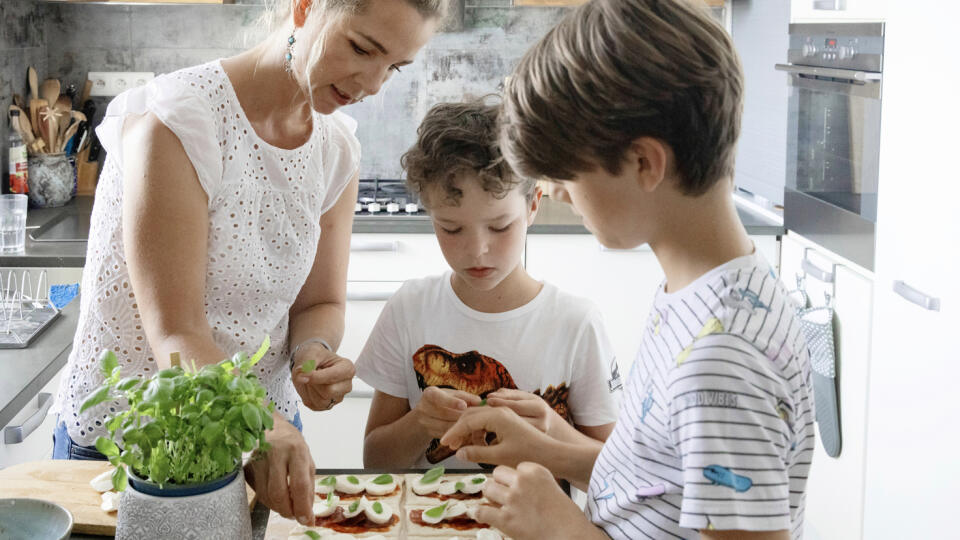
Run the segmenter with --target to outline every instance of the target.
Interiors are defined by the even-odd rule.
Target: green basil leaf
[[[438,466],[427,471],[423,476],[420,481],[423,484],[428,484],[432,483],[436,481],[444,475],[445,469],[443,466]]]
[[[446,509],[448,503],[445,503],[439,506],[431,508],[423,512],[426,515],[432,518],[438,518],[442,517]]]
[[[261,432],[262,428],[262,420],[258,409],[253,403],[245,403],[242,408],[242,415],[247,426],[252,432],[257,433]]]
[[[483,398],[479,404],[479,406],[485,406],[487,405],[487,401],[485,397],[484,400]]]
[[[486,481],[486,478],[476,477],[471,480],[471,482],[474,484],[478,484],[482,483]]]
[[[310,373],[314,371],[316,366],[316,359],[310,358],[303,363],[301,367],[301,373]]]
[[[208,444],[212,444],[215,439],[220,435],[223,430],[222,424],[217,420],[206,425],[201,431],[201,438]]]
[[[462,482],[459,481],[455,483],[455,490],[457,491],[461,491],[465,488],[465,484]]]
[[[350,475],[346,477],[346,478],[348,482],[357,485],[359,485],[359,479],[355,476]]]
[[[127,483],[126,469],[122,467],[117,467],[113,472],[111,476],[112,484],[114,490],[120,492],[124,491]]]
[[[87,409],[110,399],[110,387],[106,385],[102,386],[86,399],[81,406],[80,412],[82,413]]]
[[[316,532],[311,530],[305,530],[304,534],[313,540],[321,540],[321,536]]]
[[[120,450],[114,441],[106,437],[100,436],[96,441],[95,445],[98,451],[107,457],[119,456]]]
[[[359,498],[358,500],[354,501],[348,508],[349,513],[350,512],[354,512],[358,509],[360,502]]]
[[[251,357],[250,362],[251,367],[257,363],[268,352],[270,345],[270,339],[268,334],[262,343],[260,347],[255,354]]]
[[[383,508],[381,503],[379,502],[374,502],[372,506],[373,509],[376,514],[382,514],[383,512]]]
[[[126,391],[130,390],[136,386],[140,381],[139,377],[134,376],[130,376],[123,379],[119,381],[117,385],[117,389],[121,391]]]
[[[392,475],[388,474],[381,474],[372,480],[373,483],[379,485],[386,485],[392,483],[393,479]]]
[[[335,486],[336,482],[336,480],[335,476],[328,476],[326,477],[320,481],[320,484],[326,486],[330,487]]]
[[[102,373],[105,377],[109,377],[113,374],[113,369],[118,366],[118,360],[113,350],[104,350],[100,357],[100,364]]]

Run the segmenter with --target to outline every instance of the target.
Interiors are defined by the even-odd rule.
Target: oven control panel
[[[884,27],[883,23],[799,23],[790,25],[790,48],[788,52],[788,60],[791,64],[877,72],[882,71],[883,41]]]

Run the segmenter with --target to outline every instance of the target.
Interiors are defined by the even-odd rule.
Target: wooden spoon
[[[67,144],[71,138],[76,133],[80,123],[78,122],[72,122],[65,132],[61,137],[60,145],[58,149],[59,152],[64,152]]]
[[[92,90],[92,80],[87,79],[84,84],[80,97],[79,101],[77,103],[82,106],[89,98]]]
[[[34,67],[30,66],[28,69],[28,80],[29,88],[31,92],[31,99],[35,100],[40,98],[38,91],[38,78],[37,73]]]
[[[31,123],[29,118],[25,112],[21,111],[21,114],[19,118],[20,127],[20,131],[23,138],[25,142],[28,146],[33,143],[36,138],[33,132]]]
[[[60,95],[61,91],[61,85],[59,80],[55,79],[46,79],[43,83],[40,89],[40,97],[48,102],[48,106],[53,107]]]
[[[38,117],[39,110],[43,107],[49,106],[45,100],[39,99],[31,99],[29,104],[30,112],[30,120],[33,132],[35,136],[40,137],[40,120]]]
[[[68,96],[64,95],[60,95],[55,103],[54,107],[59,114],[58,121],[58,135],[61,139],[69,126],[72,118],[71,114],[72,102]]]

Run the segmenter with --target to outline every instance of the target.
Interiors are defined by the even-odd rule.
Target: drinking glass
[[[28,196],[20,194],[0,195],[0,253],[8,254],[24,252],[25,244],[25,234]]]

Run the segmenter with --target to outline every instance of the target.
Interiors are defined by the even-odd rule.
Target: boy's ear
[[[530,202],[530,206],[528,214],[527,223],[528,227],[532,225],[536,217],[543,194],[543,191],[538,182]]]
[[[660,140],[652,137],[640,137],[632,142],[627,151],[627,167],[636,173],[638,182],[642,190],[649,193],[655,191],[665,179],[671,167],[672,152],[666,144]]]

